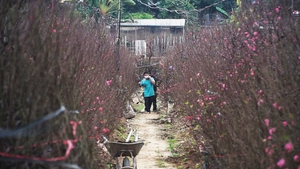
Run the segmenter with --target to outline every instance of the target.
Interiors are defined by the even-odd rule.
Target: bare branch
[[[159,7],[155,2],[154,4],[152,0],[149,0],[147,4],[142,2],[140,1],[142,0],[136,0],[143,5],[148,7],[152,9],[158,9],[164,11],[173,12],[179,14],[186,14],[190,13],[190,11],[180,10],[172,10],[165,8]],[[200,12],[211,7],[218,5],[218,4],[223,2],[226,0],[221,0],[221,1],[214,3],[205,7],[204,8],[191,10],[191,12]]]

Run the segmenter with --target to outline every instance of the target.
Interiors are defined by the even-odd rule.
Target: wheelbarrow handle
[[[131,129],[125,142],[129,142],[131,136],[134,132],[136,130]]]
[[[103,135],[101,135],[104,140],[105,140],[104,143],[109,142],[109,140]]]

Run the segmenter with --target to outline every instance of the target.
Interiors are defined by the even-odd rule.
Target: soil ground
[[[135,118],[129,121],[130,126],[136,129],[140,139],[144,141],[144,145],[141,150],[138,156],[137,157],[137,165],[139,169],[150,169],[148,168],[155,169],[163,168],[168,169],[176,169],[177,167],[167,162],[167,160],[172,154],[169,149],[169,145],[167,141],[162,139],[161,136],[162,130],[161,132],[162,127],[161,124],[156,124],[155,121],[159,120],[160,116],[159,114],[153,112],[149,114],[147,113],[138,113]]]
[[[168,104],[164,103],[158,97],[158,103],[159,111],[148,113],[140,111],[144,109],[140,92],[134,96],[133,100],[139,100],[138,105],[133,106],[136,114],[134,118],[124,120],[121,125],[126,131],[122,137],[127,137],[129,130],[128,126],[136,130],[136,132],[139,136],[139,141],[143,141],[144,145],[136,157],[138,169],[200,169],[201,157],[197,145],[189,134],[189,128],[176,112],[172,110],[172,106],[168,106]],[[115,131],[112,137],[116,139],[119,138]]]

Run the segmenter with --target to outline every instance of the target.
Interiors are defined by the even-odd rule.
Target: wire
[[[63,106],[61,106],[61,108],[45,116],[39,120],[35,121],[24,127],[18,129],[12,130],[0,130],[1,131],[0,136],[0,138],[8,138],[6,137],[15,138],[21,138],[27,136],[32,136],[32,131],[31,129],[35,126],[53,118],[57,116],[66,110],[67,109]]]
[[[159,7],[157,4],[152,2],[152,0],[149,0],[148,3],[148,4],[141,2],[141,0],[137,0],[139,3],[152,9],[157,9],[165,11],[172,12],[179,14],[186,14],[190,13],[189,11],[181,10],[172,10],[165,8]],[[215,3],[212,4],[200,9],[194,9],[190,11],[192,12],[200,12],[208,8],[218,5],[218,4],[223,2],[226,0],[223,0],[219,1]]]

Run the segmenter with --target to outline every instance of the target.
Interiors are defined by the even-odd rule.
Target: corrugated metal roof
[[[137,19],[132,22],[129,22],[121,23],[122,28],[123,27],[141,27],[150,26],[167,27],[184,27],[185,25],[185,19]]]

